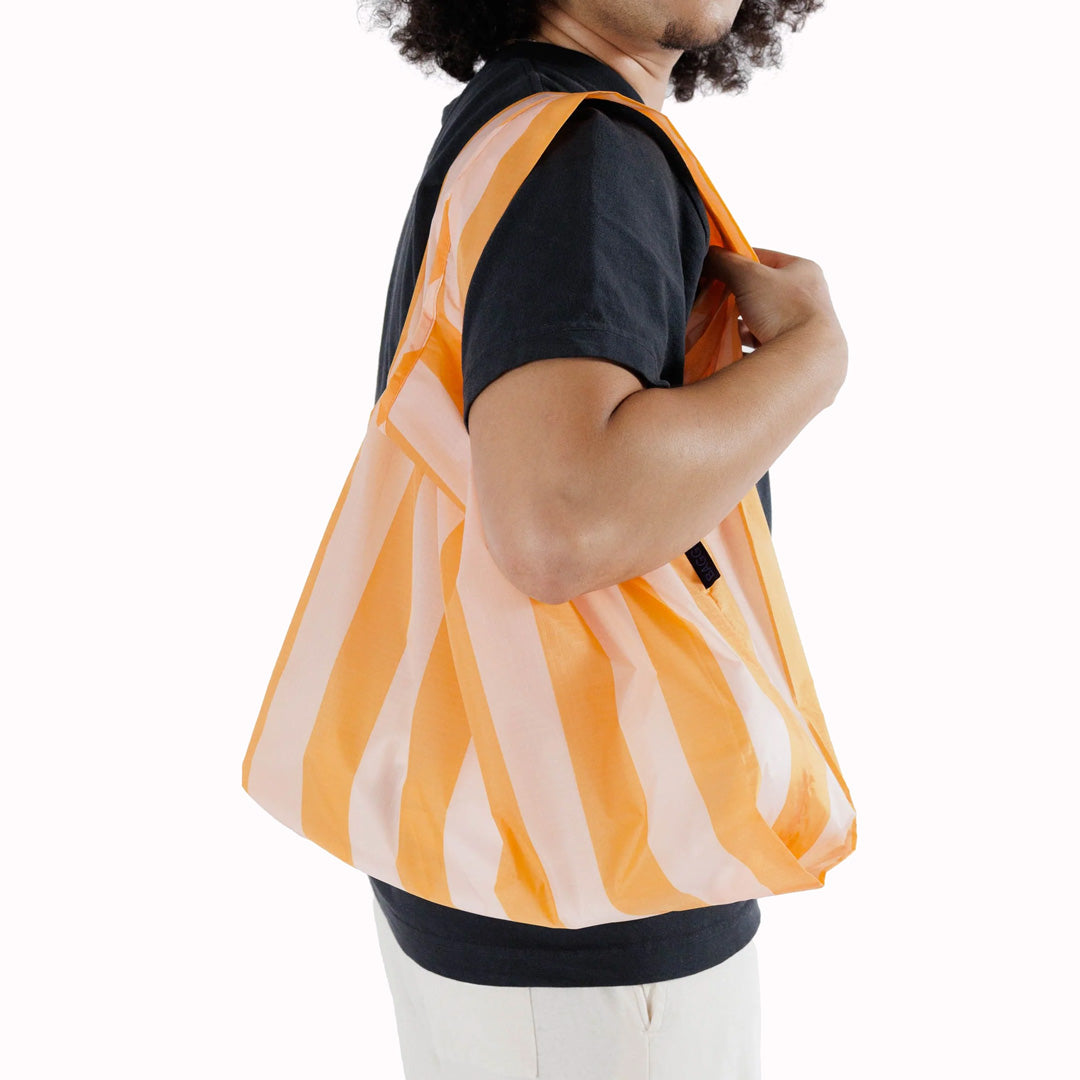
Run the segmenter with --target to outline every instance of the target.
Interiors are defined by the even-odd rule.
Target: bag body
[[[484,541],[462,412],[461,330],[464,299],[480,253],[506,206],[558,130],[585,98],[607,99],[643,113],[660,126],[686,162],[708,210],[711,242],[756,257],[699,164],[664,114],[614,91],[537,92],[504,109],[474,134],[445,175],[412,301],[384,391],[370,412],[364,437],[322,539],[272,675],[243,763],[243,788],[272,816],[351,865],[426,900],[484,915],[557,928],[574,928],[819,887],[829,869],[855,850],[855,811],[833,750],[800,642],[756,487],[688,553],[644,575],[555,604],[544,604],[515,589],[495,565]],[[695,381],[742,357],[734,295],[715,279],[697,297],[687,327],[684,383]]]

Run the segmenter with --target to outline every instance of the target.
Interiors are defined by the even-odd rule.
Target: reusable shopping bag
[[[855,849],[855,812],[819,707],[756,487],[683,556],[638,577],[551,605],[522,594],[497,568],[484,541],[463,414],[461,332],[465,296],[480,253],[508,203],[557,131],[586,97],[619,103],[656,122],[684,159],[708,209],[711,243],[756,257],[698,162],[664,114],[614,91],[537,92],[502,110],[470,138],[444,178],[414,294],[384,390],[370,412],[364,437],[323,536],[277,661],[243,762],[243,789],[274,818],[347,863],[424,899],[479,914],[549,927],[574,928],[819,887],[830,869]],[[686,384],[742,357],[734,294],[712,279],[696,300],[686,329]]]

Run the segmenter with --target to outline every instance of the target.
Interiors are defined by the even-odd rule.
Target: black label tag
[[[699,542],[685,553],[695,571],[707,589],[721,575],[703,543]]]

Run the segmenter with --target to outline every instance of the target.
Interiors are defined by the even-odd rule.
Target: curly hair
[[[498,48],[513,39],[530,37],[538,28],[538,14],[545,0],[358,0],[357,11],[366,4],[374,6],[370,26],[391,30],[390,38],[404,58],[429,73],[436,66],[460,82],[467,82],[476,73],[477,62],[489,60]],[[808,15],[822,7],[825,0],[743,0],[727,36],[710,47],[683,51],[672,70],[669,85],[677,102],[687,102],[698,92],[743,93],[747,88],[754,68],[779,67],[782,49],[781,32],[786,25],[793,33],[801,30]]]

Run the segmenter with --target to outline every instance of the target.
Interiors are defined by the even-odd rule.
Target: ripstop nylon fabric
[[[818,887],[828,870],[855,849],[855,812],[821,713],[756,488],[701,540],[721,575],[706,588],[685,556],[639,577],[550,606],[523,595],[501,575],[485,545],[470,467],[469,436],[462,422],[461,319],[468,283],[491,230],[549,141],[584,98],[602,98],[638,110],[659,125],[686,161],[710,214],[710,242],[755,257],[699,163],[663,114],[614,91],[534,93],[500,112],[473,136],[446,174],[413,298],[385,389],[371,412],[362,444],[328,524],[272,675],[243,765],[243,788],[278,820],[358,869],[436,903],[515,921],[570,928]],[[742,357],[734,297],[716,280],[697,298],[687,327],[686,384]]]

